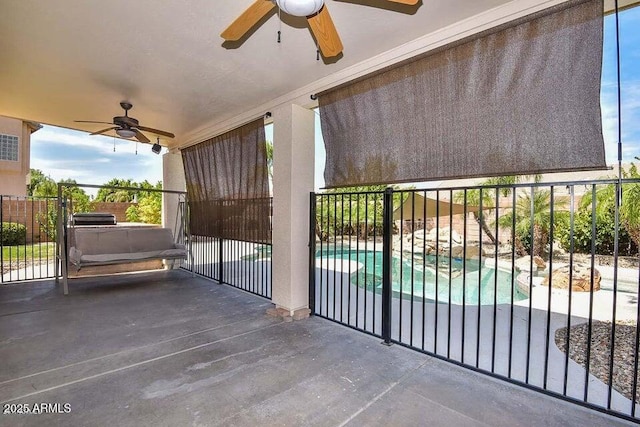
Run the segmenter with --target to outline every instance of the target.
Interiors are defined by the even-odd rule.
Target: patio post
[[[291,316],[296,319],[308,316],[309,292],[308,240],[309,232],[309,194],[314,188],[315,115],[313,111],[298,105],[289,104],[273,109],[274,127],[273,222],[272,270],[273,268],[272,299],[279,314],[284,317]]]
[[[181,154],[176,150],[163,155],[162,159],[163,165],[163,190],[182,191],[186,191],[186,185]],[[162,222],[164,227],[171,227],[176,223],[176,219],[178,212],[178,207],[179,201],[176,195],[163,193],[162,208]]]

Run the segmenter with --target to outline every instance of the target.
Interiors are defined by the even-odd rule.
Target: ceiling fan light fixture
[[[304,17],[316,14],[322,7],[325,2],[322,0],[276,0],[276,3],[281,10],[290,15]]]
[[[152,145],[152,152],[156,154],[160,154],[162,147],[160,144],[156,143]]]
[[[135,136],[136,134],[133,130],[129,129],[120,128],[115,130],[118,135],[119,136],[123,138],[131,138]]]

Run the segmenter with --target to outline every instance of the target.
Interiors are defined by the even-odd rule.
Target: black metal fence
[[[272,277],[271,244],[197,235],[192,235],[193,267],[187,263],[186,268],[192,269],[197,274],[266,298],[270,299],[272,290]],[[247,222],[241,217],[237,216],[238,223],[245,227]],[[234,224],[228,224],[228,228],[233,229]],[[270,235],[266,240],[271,241]],[[269,235],[271,232],[271,227],[269,227]],[[233,217],[228,220],[234,221]]]
[[[57,205],[56,198],[48,198],[25,196],[16,196],[0,195],[0,221],[2,225],[0,229],[0,247],[1,283],[10,283],[33,279],[54,278],[56,255],[55,250],[55,222]]]
[[[310,244],[310,305],[315,314],[395,343],[537,390],[638,422],[638,394],[640,266],[637,258],[640,235],[640,179],[627,179],[539,184],[525,184],[376,192],[312,194],[312,238]]]

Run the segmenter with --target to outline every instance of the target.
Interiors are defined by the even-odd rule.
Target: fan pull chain
[[[278,9],[278,24],[277,39],[277,43],[281,43],[281,29],[282,25],[281,16],[281,11],[282,10]]]
[[[136,141],[135,152],[136,157],[138,153],[138,141]]]
[[[113,152],[116,152],[116,139],[114,134],[113,139]]]

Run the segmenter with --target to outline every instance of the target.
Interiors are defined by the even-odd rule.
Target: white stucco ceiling
[[[93,131],[100,129],[102,125],[78,124],[74,120],[110,121],[112,117],[122,113],[118,103],[125,99],[135,104],[131,114],[143,125],[173,132],[178,137],[170,144],[181,145],[216,131],[217,125],[280,100],[296,91],[304,93],[329,87],[333,82],[377,67],[420,48],[428,49],[429,36],[464,20],[467,30],[474,28],[473,16],[482,15],[477,26],[488,25],[495,7],[501,10],[496,19],[560,2],[556,0],[425,0],[416,8],[396,7],[383,0],[328,0],[327,4],[344,45],[344,55],[336,62],[327,64],[316,60],[315,45],[304,20],[283,16],[283,23],[274,14],[237,48],[225,48],[219,35],[253,0],[138,0],[134,1],[0,0],[0,114],[64,127]],[[281,26],[282,42],[276,43],[276,32]]]

